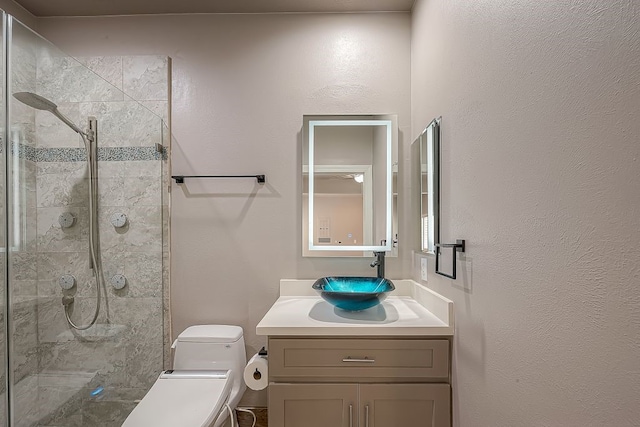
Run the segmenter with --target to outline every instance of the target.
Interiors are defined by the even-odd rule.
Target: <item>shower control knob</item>
[[[120,274],[115,274],[111,279],[111,283],[114,289],[119,290],[123,289],[126,285],[126,279],[124,275]]]
[[[69,274],[64,274],[66,275],[62,275],[59,279],[58,282],[60,286],[63,290],[69,290],[73,288],[75,286],[76,280],[74,276]]]
[[[116,228],[121,228],[125,226],[127,222],[127,216],[123,213],[116,213],[111,216],[111,221],[112,225]]]
[[[66,228],[72,227],[74,224],[76,219],[74,215],[72,213],[68,212],[64,212],[59,216],[58,221],[60,225],[63,229]]]

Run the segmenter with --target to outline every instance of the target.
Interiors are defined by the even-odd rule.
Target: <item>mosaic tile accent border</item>
[[[160,147],[161,152],[157,150],[156,147],[103,147],[98,149],[98,161],[132,161],[151,160],[167,160],[167,151],[165,147]]]
[[[86,153],[85,149],[79,148],[38,148],[21,144],[17,144],[17,151],[18,157],[26,160],[30,160],[34,162],[77,162],[86,161]],[[158,152],[155,147],[98,147],[98,161],[138,161],[161,160],[167,160],[168,155],[166,147],[162,147],[162,152]],[[0,143],[0,154],[3,150],[3,145]],[[12,148],[12,153],[16,152],[15,145]]]

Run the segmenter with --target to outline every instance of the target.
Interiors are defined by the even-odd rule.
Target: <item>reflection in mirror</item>
[[[397,120],[395,116],[304,116],[303,168],[303,178],[303,256],[338,257],[372,257],[372,251],[384,251],[393,253],[396,245],[394,226],[397,222],[394,217],[396,210],[394,206],[395,176],[397,172]]]
[[[418,145],[419,149],[420,167],[420,204],[421,208],[420,217],[421,221],[420,225],[421,235],[421,251],[432,254],[435,253],[435,244],[439,242],[439,157],[440,125],[441,119],[439,118],[432,121],[414,143]]]

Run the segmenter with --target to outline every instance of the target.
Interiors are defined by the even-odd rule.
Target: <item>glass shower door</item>
[[[9,330],[9,385],[12,426],[119,426],[152,384],[165,363],[167,298],[163,274],[163,260],[167,260],[167,228],[165,199],[168,133],[162,119],[168,109],[168,59],[159,57],[92,57],[79,61],[66,55],[17,20],[7,18],[7,42],[8,86],[3,96],[8,108],[6,166],[8,170],[6,192],[9,251],[6,270]],[[97,166],[90,166],[86,156],[92,151]]]

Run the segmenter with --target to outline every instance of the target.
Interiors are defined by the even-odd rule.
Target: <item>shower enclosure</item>
[[[2,47],[0,118],[0,360],[0,426],[118,426],[152,385],[159,371],[168,364],[168,149],[169,59],[161,57],[111,57],[71,58],[3,11],[1,36]]]

